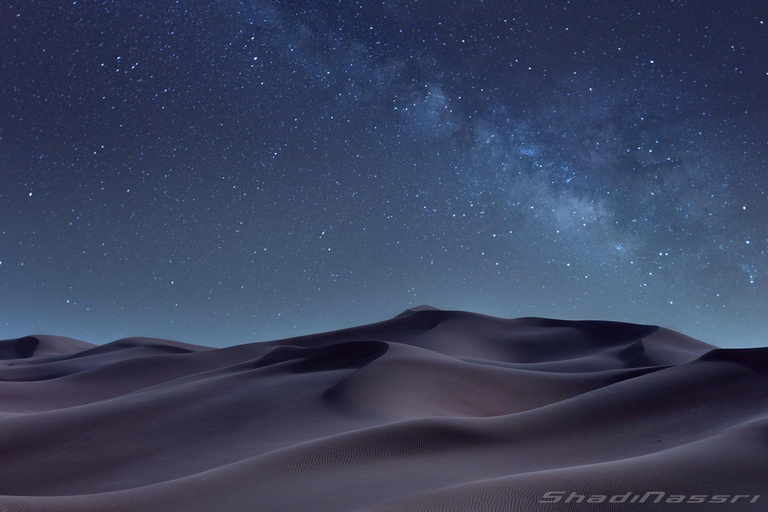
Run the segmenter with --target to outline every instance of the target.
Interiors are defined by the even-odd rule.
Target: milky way
[[[100,343],[127,335],[147,335],[221,346],[339,328],[386,318],[418,303],[497,315],[608,319],[665,325],[720,346],[765,345],[768,326],[768,173],[768,9],[762,1],[351,2],[173,1],[13,1],[0,9],[0,338],[50,332]]]

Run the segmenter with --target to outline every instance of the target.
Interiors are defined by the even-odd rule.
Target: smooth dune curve
[[[32,336],[0,341],[0,512],[256,511],[564,511],[686,510],[768,511],[768,349],[721,349],[658,326],[533,318],[505,319],[421,306],[383,322],[297,338],[218,349],[150,338],[127,338],[99,346],[56,336]],[[633,498],[649,491],[665,493],[663,497]],[[549,503],[548,492],[562,499]]]

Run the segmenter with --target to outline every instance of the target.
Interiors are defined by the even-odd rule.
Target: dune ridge
[[[218,349],[150,338],[128,338],[97,346],[69,338],[38,335],[0,342],[0,512],[177,511],[481,511],[768,510],[768,349],[721,349],[661,327],[611,322],[529,318],[507,319],[419,306],[383,322],[301,337]],[[663,490],[666,495],[728,495],[728,503],[607,503],[607,496]],[[596,502],[545,503],[541,498],[550,491],[578,495]]]

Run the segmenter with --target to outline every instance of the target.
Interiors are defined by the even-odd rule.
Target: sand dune
[[[98,346],[63,337],[33,336],[0,342],[0,511],[86,512],[91,511],[329,511],[623,511],[627,510],[768,511],[768,349],[721,349],[663,328],[622,323],[524,318],[510,320],[422,306],[380,323],[297,338],[218,349],[149,338],[128,338]],[[683,503],[666,503],[671,496],[684,496]],[[727,496],[727,503],[714,502],[712,496]]]

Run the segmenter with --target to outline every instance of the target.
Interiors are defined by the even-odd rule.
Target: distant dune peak
[[[75,339],[61,336],[43,335],[32,335],[14,339],[0,340],[0,360],[28,359],[33,357],[72,354],[93,347],[92,344]]]
[[[415,312],[426,311],[441,311],[440,309],[433,307],[429,305],[420,305],[413,307],[409,308],[404,311],[396,316],[397,317],[405,316],[411,314]]]

